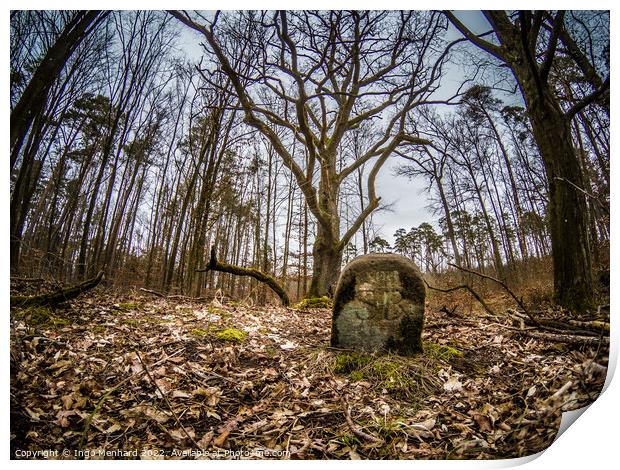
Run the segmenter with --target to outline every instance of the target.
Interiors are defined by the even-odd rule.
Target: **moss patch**
[[[224,341],[235,342],[242,342],[247,338],[247,333],[243,331],[236,329],[232,328],[228,328],[223,330],[216,333],[216,337]]]
[[[52,310],[46,307],[32,307],[24,312],[24,316],[30,325],[43,325],[48,323],[52,319],[53,315]]]
[[[92,328],[92,332],[95,334],[101,334],[105,332],[106,331],[106,327],[102,325],[96,325]]]
[[[384,389],[401,398],[413,399],[425,394],[437,385],[437,380],[426,375],[427,366],[425,362],[394,355],[388,355],[376,356],[368,354],[353,353],[339,354],[335,359],[333,366],[333,372],[348,375],[351,381],[366,381],[377,388]]]
[[[207,330],[199,328],[194,328],[196,329],[192,329],[189,333],[194,336],[203,337],[208,335],[211,333]]]
[[[118,306],[119,309],[127,311],[131,310],[135,310],[140,308],[140,304],[136,303],[119,303]]]
[[[424,352],[427,355],[431,357],[437,358],[444,361],[449,361],[455,357],[462,357],[463,353],[457,349],[453,347],[447,345],[439,344],[435,343],[425,342],[423,346]]]
[[[25,319],[28,324],[32,326],[36,326],[53,327],[53,326],[60,327],[66,326],[71,324],[71,320],[54,314],[54,310],[48,307],[33,306],[19,313],[17,316]]]
[[[72,323],[71,322],[69,319],[65,318],[56,317],[51,319],[51,323],[55,326],[66,326]]]
[[[341,354],[336,357],[334,368],[334,372],[339,373],[350,374],[358,371],[367,365],[372,361],[372,356],[364,354],[351,353],[349,354]]]
[[[292,307],[295,309],[323,308],[331,309],[333,305],[333,301],[327,296],[323,296],[321,297],[313,297],[304,299]]]

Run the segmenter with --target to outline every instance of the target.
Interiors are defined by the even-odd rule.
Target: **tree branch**
[[[269,286],[278,296],[281,300],[284,306],[288,306],[290,302],[288,295],[284,289],[275,278],[254,268],[249,268],[228,264],[217,260],[215,247],[211,247],[210,260],[208,266],[202,269],[197,269],[196,272],[207,272],[211,270],[236,275],[245,276],[249,276]]]
[[[103,278],[104,273],[101,271],[94,277],[76,285],[47,294],[32,296],[10,296],[10,302],[11,306],[17,306],[21,307],[32,306],[41,306],[48,305],[53,306],[77,297],[84,292],[97,286]]]
[[[480,36],[475,34],[470,30],[451,12],[444,9],[443,13],[449,20],[467,39],[478,47],[484,50],[503,62],[505,61],[501,48],[491,43],[480,38]]]
[[[592,103],[598,100],[605,93],[609,90],[610,86],[610,77],[606,77],[608,78],[603,82],[602,86],[590,94],[585,97],[570,108],[565,114],[566,117],[569,121],[572,120],[575,115],[583,109]]]

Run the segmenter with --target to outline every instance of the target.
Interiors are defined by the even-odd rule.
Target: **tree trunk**
[[[338,250],[336,246],[337,240],[330,229],[317,225],[317,236],[313,248],[313,270],[311,283],[306,297],[318,297],[332,293],[335,289],[335,284],[340,273],[342,258],[342,250]]]
[[[435,179],[438,189],[442,206],[444,213],[446,222],[447,230],[447,234],[450,241],[453,252],[455,257],[455,261],[458,266],[462,266],[462,262],[458,247],[456,240],[455,234],[454,227],[451,215],[447,198],[442,183],[441,178],[437,177]]]
[[[549,203],[550,227],[553,257],[554,275],[554,286],[556,301],[566,308],[582,311],[593,305],[593,294],[588,225],[588,211],[584,197],[573,185],[583,189],[584,183],[578,157],[573,146],[569,124],[556,104],[548,99],[530,99],[528,105],[534,135],[544,161],[549,185]]]

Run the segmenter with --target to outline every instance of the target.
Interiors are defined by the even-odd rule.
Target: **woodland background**
[[[545,449],[554,440],[562,412],[586,406],[598,397],[606,377],[609,350],[610,240],[610,52],[608,11],[330,11],[15,11],[10,12],[10,92],[11,458],[20,450],[71,449],[70,458],[85,458],[83,451],[155,450],[158,458],[175,458],[173,450],[225,452],[267,450],[293,459],[426,458],[515,458]],[[339,350],[329,346],[331,296],[341,267],[357,255],[391,251],[415,260],[428,286],[423,353],[411,358]],[[381,194],[402,187],[399,204],[426,211],[428,219],[414,222]]]

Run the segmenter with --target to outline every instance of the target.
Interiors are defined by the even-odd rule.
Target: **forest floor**
[[[158,298],[140,291],[121,295],[99,288],[59,308],[11,309],[11,458],[101,459],[106,458],[179,459],[183,458],[230,459],[490,459],[519,457],[542,451],[554,441],[563,410],[576,409],[593,402],[601,391],[606,375],[608,347],[603,345],[574,346],[528,337],[508,316],[442,311],[429,306],[423,336],[425,352],[412,358],[358,354],[329,347],[331,312],[327,309],[298,309],[217,301],[204,302]]]

